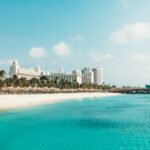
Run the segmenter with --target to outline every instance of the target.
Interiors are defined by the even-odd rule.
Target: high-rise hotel
[[[88,67],[90,68],[86,68],[82,69],[82,83],[89,84],[94,84],[92,83],[99,85],[103,84],[103,68],[99,67],[95,68]]]
[[[95,68],[88,67],[90,68],[84,68],[81,70],[77,69],[72,71],[72,73],[65,73],[62,67],[59,71],[60,72],[53,73],[45,72],[41,70],[39,66],[37,66],[33,69],[34,68],[29,69],[25,69],[20,67],[17,61],[13,61],[10,67],[10,71],[9,74],[11,78],[15,75],[17,75],[19,79],[20,78],[25,78],[29,79],[34,78],[39,78],[44,75],[48,77],[51,80],[57,80],[58,83],[62,81],[60,80],[66,80],[71,83],[76,82],[79,84],[95,84],[99,85],[103,84],[103,68],[99,67]]]

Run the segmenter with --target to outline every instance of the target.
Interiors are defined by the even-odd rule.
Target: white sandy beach
[[[101,97],[112,96],[116,96],[120,94],[114,93],[60,93],[58,94],[41,94],[23,95],[0,95],[0,110],[10,109],[24,107],[28,107],[36,105],[44,104],[48,103],[52,103],[61,102],[73,99],[79,99],[88,98]]]

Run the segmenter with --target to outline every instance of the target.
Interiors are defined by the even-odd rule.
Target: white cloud
[[[35,58],[41,58],[45,56],[45,49],[41,47],[33,47],[29,52],[29,56]]]
[[[147,60],[147,55],[138,53],[136,54],[135,54],[132,56],[133,60],[134,60],[138,61],[143,62]]]
[[[145,69],[145,71],[150,71],[150,66],[146,66]]]
[[[116,43],[121,44],[134,43],[142,41],[149,39],[150,39],[150,23],[139,22],[132,24],[128,24],[124,26],[119,30],[112,33],[111,35],[111,39]]]
[[[96,53],[92,52],[89,52],[88,54],[91,59],[97,62],[102,61],[111,60],[113,57],[113,55],[109,53],[101,54],[103,53],[94,52]]]
[[[57,44],[53,46],[53,51],[56,55],[65,56],[70,54],[71,48],[69,45],[62,41],[63,42],[60,42]]]

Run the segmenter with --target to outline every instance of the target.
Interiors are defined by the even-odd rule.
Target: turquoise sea
[[[0,113],[0,150],[149,150],[150,148],[150,95],[126,95],[124,96],[119,96],[103,98],[98,98],[79,100],[71,100],[67,102],[52,104],[29,108],[5,111]]]

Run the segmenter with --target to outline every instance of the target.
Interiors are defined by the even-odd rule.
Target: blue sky
[[[8,70],[10,62],[16,58],[19,62],[20,66],[27,68],[33,67],[38,64],[45,70],[52,72],[63,66],[66,71],[70,71],[75,68],[79,68],[80,69],[85,66],[92,66],[90,67],[101,66],[104,68],[104,81],[107,83],[119,85],[140,85],[144,86],[145,83],[150,83],[150,13],[150,0],[78,0],[0,0],[0,69],[4,69]]]

